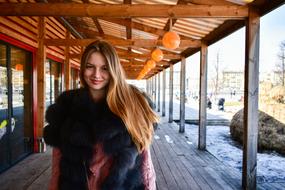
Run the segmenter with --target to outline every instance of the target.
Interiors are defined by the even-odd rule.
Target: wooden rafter
[[[144,47],[149,48],[153,47],[162,46],[162,40],[158,40],[140,39],[131,40],[117,39],[109,39],[105,40],[107,41],[113,45],[118,46],[133,47]],[[45,45],[50,46],[67,46],[65,45],[72,46],[85,46],[89,44],[95,40],[93,39],[45,39],[44,41]],[[180,47],[189,47],[196,48],[201,46],[201,42],[198,40],[181,40],[180,45]]]
[[[150,53],[146,54],[139,54],[131,52],[130,53],[126,53],[118,52],[118,54],[120,58],[129,59],[133,59],[137,58],[144,59],[148,59],[152,56],[151,55]],[[164,54],[164,59],[177,59],[177,60],[181,58],[181,56],[176,54]],[[70,58],[80,58],[81,56],[81,54],[70,54]]]
[[[236,3],[230,2],[226,0],[179,0],[182,1],[185,3],[188,3],[202,5],[221,5],[225,6],[238,4]],[[245,4],[244,2],[243,4]]]
[[[104,34],[104,32],[97,18],[96,17],[92,17],[92,19],[98,30],[100,34]],[[90,1],[88,0],[82,0],[83,3],[90,3]]]
[[[94,17],[101,18],[103,17],[108,18],[112,18],[116,17],[121,18],[144,17],[150,17],[165,18],[169,17],[174,18],[200,17],[204,17],[227,18],[236,19],[244,18],[248,16],[248,7],[235,5],[230,6],[212,5],[173,5],[157,4],[153,5],[143,4],[128,5],[124,4],[92,4],[64,3],[0,3],[0,16],[63,16]]]

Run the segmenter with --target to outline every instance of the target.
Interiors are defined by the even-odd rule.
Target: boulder
[[[275,151],[281,154],[285,155],[285,124],[280,122],[264,112],[260,111],[259,110],[258,139],[258,151],[261,152],[269,150],[267,151]],[[233,117],[230,124],[230,131],[232,138],[242,144],[243,142],[243,109],[242,109],[236,113]]]

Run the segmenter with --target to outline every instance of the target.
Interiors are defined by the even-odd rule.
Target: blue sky
[[[281,41],[285,40],[285,4],[277,9],[265,15],[261,18],[260,31],[260,72],[269,71],[274,69],[275,65],[278,61],[277,55],[279,50],[279,45]],[[216,59],[217,52],[219,52],[220,61],[221,69],[228,70],[244,70],[244,65],[245,29],[243,28],[234,33],[212,45],[208,49],[208,77],[210,77],[213,72],[213,66]],[[196,73],[196,75],[199,75],[199,55],[198,53],[187,59],[187,73]]]

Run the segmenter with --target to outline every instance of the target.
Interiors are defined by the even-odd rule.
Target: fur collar
[[[97,143],[102,143],[104,152],[113,157],[114,162],[109,175],[103,184],[102,189],[143,189],[143,185],[141,172],[142,156],[138,152],[124,124],[120,118],[111,112],[105,100],[97,103],[93,102],[87,90],[85,89],[66,91],[59,96],[55,104],[51,105],[46,112],[46,119],[49,124],[44,128],[44,138],[46,143],[60,149],[63,156],[60,163],[60,172],[59,185],[60,189],[86,189],[86,185],[85,168],[87,172],[93,155],[93,146]]]

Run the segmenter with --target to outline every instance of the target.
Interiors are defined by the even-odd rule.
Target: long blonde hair
[[[111,45],[104,41],[98,41],[100,40],[94,42],[87,46],[83,54],[81,60],[80,77],[83,87],[88,87],[83,77],[87,61],[92,53],[97,52],[101,53],[104,57],[106,61],[110,75],[110,81],[108,85],[107,94],[107,103],[111,111],[122,119],[138,150],[140,152],[147,148],[150,144],[152,139],[153,133],[153,124],[159,121],[159,119],[155,112],[153,111],[148,102],[142,93],[136,88],[128,84],[126,80],[124,72],[115,49]]]

